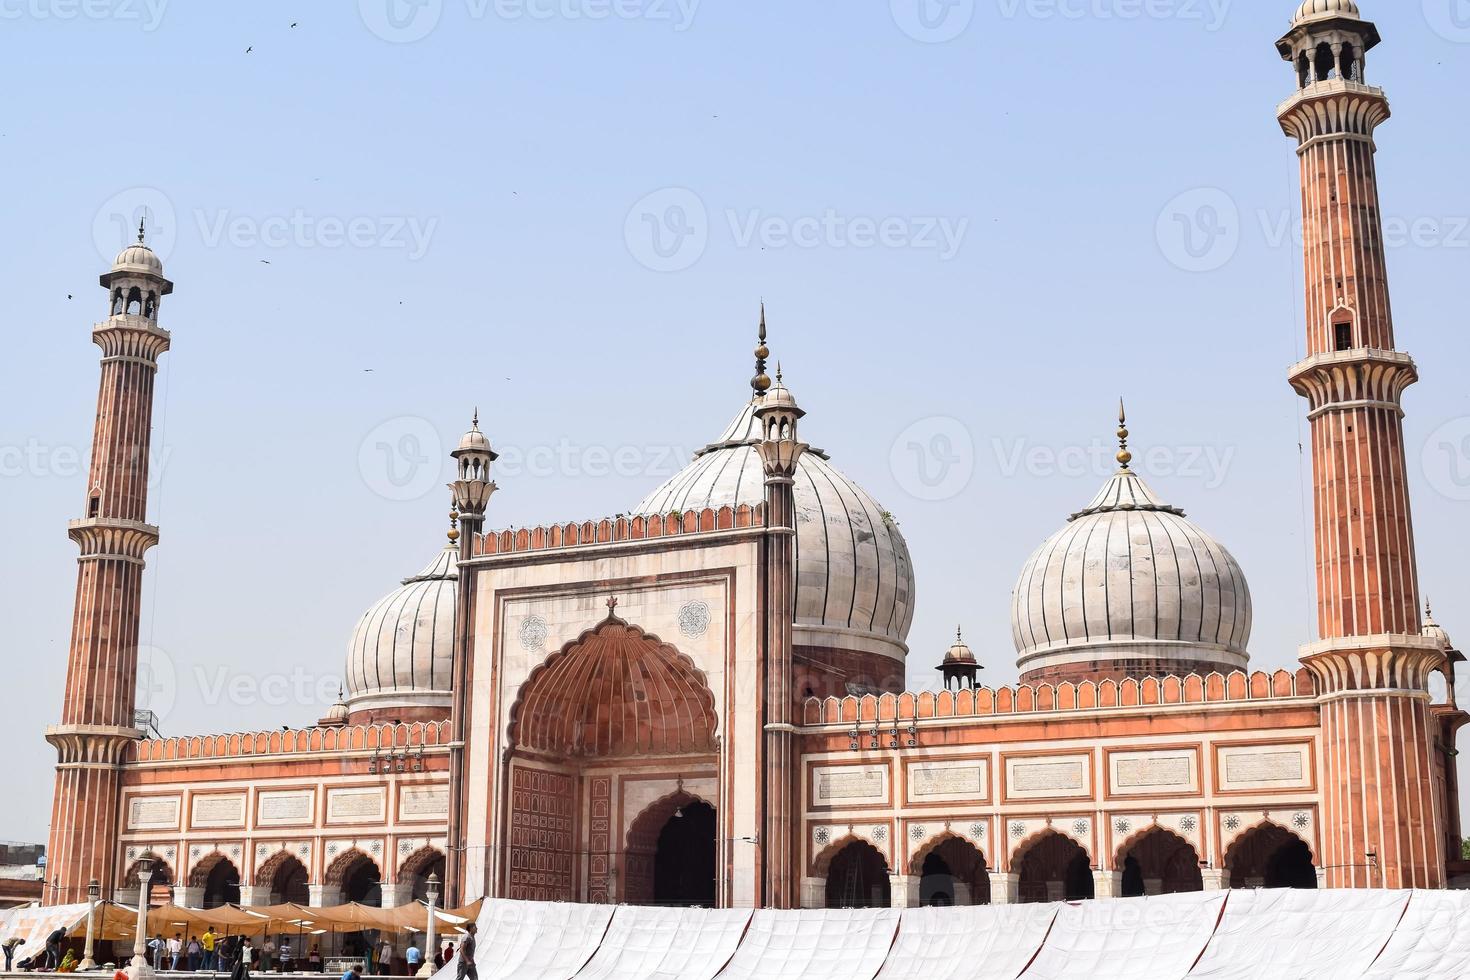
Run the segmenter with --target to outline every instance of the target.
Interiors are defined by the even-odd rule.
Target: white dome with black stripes
[[[1224,547],[1184,517],[1184,512],[1161,501],[1139,476],[1125,467],[1109,480],[1093,501],[1033,555],[1022,572],[1013,597],[1012,627],[1022,675],[1067,675],[1072,672],[1108,674],[1110,664],[1127,674],[1176,673],[1186,669],[1244,669],[1248,662],[1247,648],[1252,628],[1252,602],[1246,579],[1238,563]]]
[[[443,549],[422,572],[403,581],[402,585],[372,606],[357,624],[349,647],[346,672],[347,703],[351,713],[394,708],[450,708],[451,670],[458,585],[457,548],[452,544]]]
[[[800,457],[794,488],[797,522],[797,583],[795,642],[799,647],[877,654],[903,662],[914,609],[914,579],[908,548],[893,518],[871,496],[837,469],[822,450],[810,449]],[[691,464],[640,502],[634,513],[647,515],[762,503],[765,498],[763,467],[757,448],[761,430],[754,413],[766,395],[751,399],[718,439],[697,453]]]

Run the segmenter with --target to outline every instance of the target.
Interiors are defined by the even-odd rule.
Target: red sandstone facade
[[[1308,356],[1290,375],[1310,405],[1321,635],[1296,671],[1251,672],[1246,663],[1252,611],[1244,573],[1227,551],[1134,475],[1122,426],[1118,474],[1025,567],[1012,620],[1023,685],[979,688],[977,658],[958,640],[945,661],[946,692],[902,692],[914,577],[896,521],[796,434],[804,414],[785,385],[767,377],[764,315],[750,402],[721,437],[627,518],[486,532],[495,454],[477,421],[454,453],[452,547],[363,617],[349,655],[350,694],[317,728],[149,741],[132,724],[141,561],[158,534],[144,522],[153,371],[169,337],[157,325],[158,299],[172,289],[146,247],[129,248],[106,278],[113,314],[94,333],[105,354],[87,516],[71,529],[82,551],[63,723],[47,733],[60,755],[51,849],[56,901],[77,901],[91,878],[122,894],[138,860],[153,857],[181,904],[411,900],[432,870],[446,877],[451,903],[484,895],[583,902],[694,902],[773,907],[1041,900],[1231,887],[1444,887],[1460,833],[1452,743],[1467,718],[1453,702],[1454,647],[1436,623],[1421,621],[1400,401],[1417,371],[1394,347],[1371,140],[1389,112],[1383,92],[1362,82],[1364,57],[1379,38],[1347,0],[1313,0],[1278,46],[1298,72],[1299,91],[1279,110],[1283,129],[1300,143],[1306,240]],[[1437,674],[1449,681],[1444,704],[1428,693]]]

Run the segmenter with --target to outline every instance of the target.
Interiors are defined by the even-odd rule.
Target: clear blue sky
[[[155,449],[164,463],[152,508],[164,536],[150,563],[142,640],[161,669],[154,703],[169,734],[307,723],[321,713],[358,614],[439,548],[447,508],[439,462],[475,408],[507,459],[492,516],[504,526],[625,511],[727,422],[745,398],[758,297],[768,302],[773,347],[808,414],[804,432],[897,516],[913,550],[920,588],[910,676],[924,685],[960,621],[994,684],[1015,679],[1008,597],[1021,564],[1102,482],[1117,396],[1127,395],[1136,448],[1153,485],[1234,551],[1254,586],[1256,666],[1286,666],[1313,631],[1301,455],[1305,408],[1284,381],[1302,341],[1295,154],[1273,118],[1293,79],[1273,50],[1295,0],[982,0],[943,5],[645,0],[459,0],[359,3],[0,0],[0,174],[4,180],[5,355],[0,362],[4,614],[15,793],[0,838],[45,839],[53,756],[39,732],[59,712],[75,570],[64,522],[80,514],[99,364],[87,334],[106,306],[96,282],[138,206],[150,206],[176,292],[163,309],[174,340],[159,387]],[[1425,380],[1408,394],[1408,434],[1423,578],[1446,628],[1464,633],[1470,473],[1469,336],[1461,326],[1470,239],[1464,92],[1470,91],[1470,16],[1452,0],[1363,0],[1386,39],[1368,64],[1397,110],[1379,136],[1384,212],[1403,227],[1389,256],[1400,346],[1418,356]]]

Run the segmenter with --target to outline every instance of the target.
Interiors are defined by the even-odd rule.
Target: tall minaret
[[[108,318],[93,328],[92,339],[102,350],[101,380],[84,517],[69,524],[69,535],[80,550],[66,689],[60,724],[47,728],[46,737],[58,751],[58,769],[48,850],[46,904],[85,902],[89,880],[100,881],[103,895],[114,894],[119,824],[119,766],[130,743],[143,735],[134,725],[142,577],[146,552],[158,542],[158,528],[147,524],[147,497],[154,386],[159,356],[169,348],[170,335],[157,324],[161,298],[173,292],[159,259],[147,245],[140,225],[138,242],[125,249],[99,281],[109,294]]]
[[[1407,488],[1401,394],[1419,378],[1412,358],[1395,349],[1375,166],[1375,129],[1391,115],[1385,93],[1365,82],[1365,56],[1381,40],[1375,25],[1362,19],[1355,0],[1305,0],[1277,50],[1293,65],[1297,91],[1278,109],[1281,126],[1299,145],[1304,219],[1307,357],[1291,369],[1291,384],[1308,400],[1312,442],[1318,606],[1320,641],[1303,650],[1303,660],[1316,676],[1323,695],[1324,830],[1318,862],[1330,887],[1442,887],[1445,859],[1432,777],[1434,745],[1428,710],[1427,678],[1444,654],[1422,636],[1414,541]]]

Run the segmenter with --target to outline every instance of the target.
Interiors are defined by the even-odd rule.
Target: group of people
[[[433,960],[436,972],[452,961],[456,964],[456,980],[478,980],[475,959],[477,925],[471,921],[465,927],[465,935],[457,951],[453,943],[447,943],[441,948],[436,948]],[[394,952],[391,942],[385,939],[374,951],[377,958],[377,976],[394,976],[395,963]],[[409,978],[415,976],[422,967],[422,951],[412,944],[405,950],[405,961]],[[362,980],[364,971],[354,962],[343,974],[340,980]]]
[[[30,956],[24,958],[18,963],[14,962],[15,951],[26,942],[18,937],[11,937],[0,945],[0,951],[3,951],[6,972],[17,970],[25,972],[57,971],[63,963],[62,945],[68,936],[64,928],[57,928],[46,938],[43,948]]]

